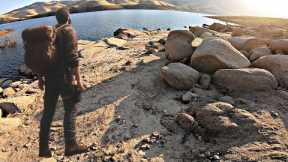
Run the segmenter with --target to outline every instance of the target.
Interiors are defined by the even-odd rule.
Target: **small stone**
[[[226,102],[233,105],[234,103],[235,105],[235,103],[234,99],[230,96],[222,96],[224,97],[220,97],[219,100],[219,101]]]
[[[202,74],[200,77],[199,83],[201,87],[201,88],[205,89],[209,89],[210,83],[211,85],[211,80],[212,80],[210,75],[206,74]]]
[[[20,85],[21,84],[23,83],[21,81],[17,81],[10,84],[12,85],[9,85],[13,88],[18,88]]]
[[[187,131],[191,131],[198,125],[194,118],[188,114],[184,113],[179,113],[181,114],[178,114],[176,118],[176,122],[180,125],[179,126]]]
[[[13,81],[6,78],[2,79],[0,79],[0,87],[2,87],[4,89],[10,87],[10,85]]]
[[[205,156],[207,157],[211,156],[211,152],[207,151],[206,153],[205,151]]]
[[[148,144],[145,144],[141,146],[140,149],[143,150],[148,150],[152,147]]]
[[[165,39],[160,39],[158,42],[163,45],[165,45],[166,41]]]
[[[16,91],[15,93],[15,90],[11,87],[4,89],[3,94],[4,97],[10,97],[14,95],[15,95]]]
[[[214,155],[212,159],[213,160],[220,160],[221,159],[218,155]]]
[[[29,149],[27,148],[31,147],[31,143],[27,143],[23,145],[23,148]]]
[[[198,99],[200,97],[198,95],[189,91],[183,95],[182,98],[182,102],[185,103],[190,103],[190,102]]]
[[[142,105],[142,107],[145,111],[149,111],[153,109],[153,105],[151,103],[147,103],[145,101]]]
[[[29,94],[33,94],[37,93],[37,90],[30,88],[24,93]]]
[[[160,133],[158,132],[153,132],[152,135],[152,137],[160,138]]]
[[[192,42],[192,47],[196,48],[200,46],[203,42],[203,39],[198,37],[196,37]]]
[[[113,38],[108,38],[104,40],[109,46],[114,47],[122,47],[128,42],[125,40],[116,38],[112,37]]]
[[[201,158],[205,158],[205,154],[199,154],[200,159]]]
[[[271,111],[270,113],[273,118],[278,118],[279,117],[279,113],[275,112],[276,111]]]
[[[16,104],[7,102],[2,102],[4,103],[0,103],[0,109],[1,109],[3,113],[2,115],[5,115],[5,117],[10,114],[14,114],[22,112],[21,111],[17,106]]]
[[[2,94],[4,90],[0,87],[0,94]]]

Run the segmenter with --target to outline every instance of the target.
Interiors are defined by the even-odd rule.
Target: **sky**
[[[31,4],[35,2],[42,1],[42,2],[45,1],[45,0],[0,0],[2,1],[0,7],[0,14],[3,14],[12,10],[25,6]],[[46,0],[47,1],[49,0]]]
[[[255,12],[256,15],[262,16],[277,17],[281,17],[288,18],[287,8],[288,6],[288,0],[241,0],[248,9],[250,9]]]

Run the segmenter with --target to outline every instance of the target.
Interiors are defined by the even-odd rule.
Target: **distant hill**
[[[39,2],[17,9],[0,16],[0,23],[23,20],[38,17],[42,17],[46,16],[53,15],[57,9],[64,7],[70,8],[73,13],[81,12],[94,11],[104,10],[121,9],[171,9],[197,12],[213,14],[220,15],[242,15],[250,12],[241,5],[241,1],[227,0],[67,0],[65,1]]]
[[[173,9],[176,7],[173,5],[168,3],[163,0],[69,0],[71,1],[65,0],[67,1],[61,1],[41,2],[37,2],[32,4],[12,11],[0,16],[0,23],[10,22],[13,21],[18,21],[38,17],[42,17],[46,16],[53,15],[57,9],[64,7],[70,8],[73,13],[79,12],[96,11],[102,10],[123,9],[140,9],[138,8],[145,9]]]

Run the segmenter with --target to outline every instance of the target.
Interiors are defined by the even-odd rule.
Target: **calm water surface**
[[[85,13],[73,14],[72,19],[73,24],[78,34],[79,39],[98,40],[104,37],[112,36],[114,31],[121,27],[126,27],[130,28],[141,29],[145,27],[149,29],[159,29],[157,28],[165,29],[169,28],[174,29],[183,29],[184,26],[191,25],[195,25],[210,24],[214,22],[219,22],[216,20],[214,20],[204,17],[205,15],[197,13],[174,11],[144,10],[118,10],[116,11],[102,11]],[[17,47],[13,49],[0,50],[0,78],[7,77],[14,78],[18,76],[17,68],[23,63],[23,51],[21,39],[21,33],[24,29],[41,25],[55,25],[56,23],[55,17],[48,17],[28,20],[6,24],[0,25],[0,29],[11,28],[17,31],[4,38],[0,38],[2,40],[8,38],[12,38],[17,40]]]

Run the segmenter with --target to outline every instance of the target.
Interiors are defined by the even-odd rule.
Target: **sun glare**
[[[258,15],[260,16],[279,17],[288,17],[288,13],[287,9],[288,5],[288,0],[244,0],[246,6]]]

